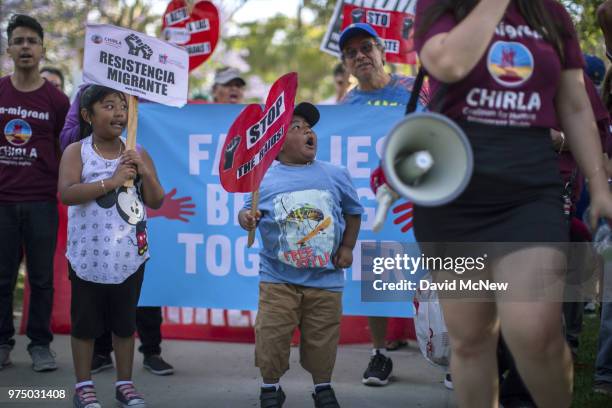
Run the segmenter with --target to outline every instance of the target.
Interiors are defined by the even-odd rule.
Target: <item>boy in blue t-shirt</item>
[[[315,387],[313,395],[316,407],[334,408],[339,406],[330,383],[336,356],[342,310],[341,300],[344,283],[344,268],[351,267],[363,210],[347,170],[315,159],[317,147],[317,137],[312,128],[318,121],[320,116],[316,107],[309,103],[300,103],[295,107],[292,120],[283,147],[277,158],[279,163],[268,170],[260,186],[260,201],[256,219],[251,214],[249,200],[239,214],[239,223],[246,231],[259,227],[263,246],[260,252],[260,276],[258,313],[255,325],[256,342],[255,362],[263,378],[260,398],[261,408],[281,408],[286,396],[279,384],[280,377],[289,369],[290,342],[295,328],[300,327],[300,363],[312,376]]]

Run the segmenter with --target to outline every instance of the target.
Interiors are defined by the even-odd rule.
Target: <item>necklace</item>
[[[121,156],[123,149],[123,143],[120,141],[119,153],[118,154],[114,159],[107,159],[103,156],[101,152],[93,140],[92,141],[92,142],[94,149],[98,154],[98,155],[104,159],[109,160],[116,160]]]

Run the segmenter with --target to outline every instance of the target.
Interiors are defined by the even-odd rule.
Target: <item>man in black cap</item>
[[[317,137],[312,128],[319,120],[319,111],[311,103],[300,103],[295,107],[283,147],[278,156],[279,164],[270,168],[261,182],[259,207],[256,218],[251,213],[249,199],[238,216],[241,227],[249,231],[259,227],[261,235],[259,300],[255,331],[255,363],[260,370],[263,381],[260,397],[261,408],[281,408],[286,397],[279,383],[281,376],[288,370],[291,339],[296,326],[300,328],[300,363],[311,374],[314,385],[313,399],[316,407],[333,408],[339,407],[331,382],[338,344],[342,311],[341,301],[344,284],[344,269],[352,265],[354,248],[360,227],[363,210],[347,170],[326,162],[316,160]]]

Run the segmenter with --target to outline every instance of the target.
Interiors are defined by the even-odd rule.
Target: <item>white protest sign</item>
[[[83,79],[87,83],[91,83],[109,87],[131,95],[166,105],[180,107],[187,102],[189,57],[187,52],[181,48],[135,31],[110,25],[92,25],[86,27]]]

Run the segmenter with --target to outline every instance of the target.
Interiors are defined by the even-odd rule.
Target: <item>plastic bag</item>
[[[442,366],[448,366],[450,361],[450,348],[448,331],[444,319],[439,301],[435,290],[417,290],[414,300],[414,305],[416,310],[415,325],[416,335],[420,350],[425,358],[432,364]],[[430,274],[423,278],[424,279],[431,281]]]

